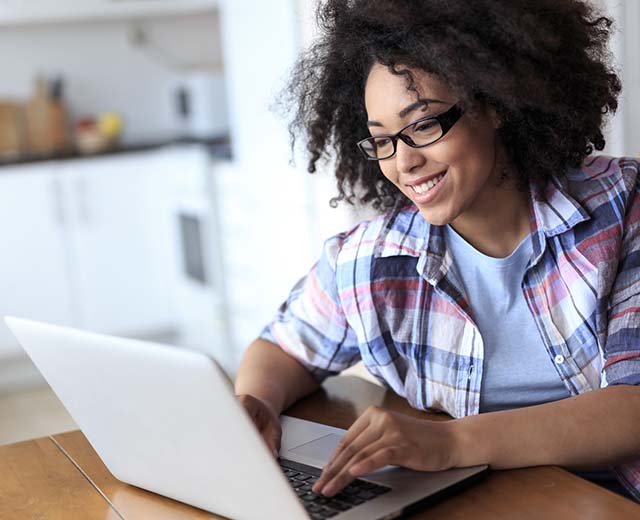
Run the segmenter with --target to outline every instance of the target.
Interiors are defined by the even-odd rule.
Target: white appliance
[[[227,103],[225,97],[225,80],[222,71],[202,69],[204,70],[191,70],[181,75],[175,87],[176,105],[176,112],[178,131],[184,138],[206,139],[227,134],[229,130],[228,125]]]
[[[173,213],[175,236],[174,242],[179,255],[176,294],[176,309],[179,333],[178,343],[183,346],[200,350],[215,357],[227,371],[233,367],[234,357],[229,341],[227,309],[219,228],[217,198],[213,176],[218,162],[212,159],[205,145],[181,146],[182,153],[178,154],[172,167],[176,188]]]

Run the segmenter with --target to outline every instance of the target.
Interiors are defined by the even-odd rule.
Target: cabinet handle
[[[76,189],[78,200],[78,210],[79,220],[87,225],[91,220],[91,214],[88,202],[88,195],[87,182],[85,178],[81,176],[79,176],[76,182]]]
[[[56,222],[61,226],[66,226],[66,217],[64,209],[63,200],[62,188],[60,178],[54,177],[51,184],[54,212],[54,221]]]

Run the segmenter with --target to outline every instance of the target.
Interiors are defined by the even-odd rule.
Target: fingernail
[[[328,484],[322,489],[321,493],[325,495],[329,495],[334,493],[335,488],[333,484]]]

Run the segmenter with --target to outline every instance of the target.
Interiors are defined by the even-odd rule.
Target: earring
[[[504,155],[502,148],[497,145],[494,148],[494,169],[499,172],[498,181],[498,185],[502,185],[509,177],[509,171],[505,160]]]

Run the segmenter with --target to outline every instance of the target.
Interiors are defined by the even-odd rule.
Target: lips
[[[438,178],[440,176],[444,175],[447,171],[448,170],[443,170],[443,171],[427,176],[422,177],[418,179],[410,181],[405,183],[406,186],[412,187],[426,183],[431,180]]]
[[[412,196],[413,200],[418,204],[422,204],[429,203],[436,198],[441,189],[441,185],[446,178],[448,170],[446,170],[435,174],[419,178],[408,183],[405,184],[411,188]]]

